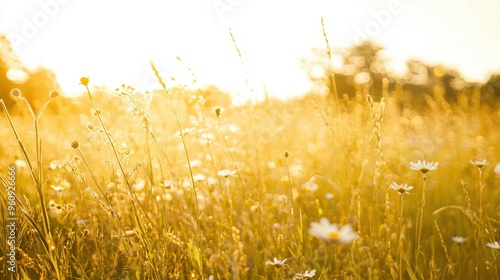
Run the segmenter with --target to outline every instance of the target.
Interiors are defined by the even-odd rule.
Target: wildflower
[[[90,123],[88,123],[86,127],[87,127],[88,130],[93,131],[97,130],[98,129],[94,124]]]
[[[193,176],[194,181],[199,181],[197,182],[204,181],[206,178],[206,176],[202,174],[199,173],[194,175]]]
[[[49,165],[49,170],[54,170],[61,166],[61,165],[60,161],[56,160],[54,160],[50,162]]]
[[[208,177],[207,179],[207,183],[210,185],[215,185],[219,182],[218,181],[216,178],[212,177]]]
[[[425,174],[426,173],[429,171],[436,170],[438,165],[438,162],[432,162],[432,161],[427,163],[425,160],[423,161],[418,160],[416,163],[412,162],[410,162],[410,168],[414,170],[418,170]]]
[[[315,270],[311,270],[310,273],[307,269],[303,274],[299,273],[295,274],[296,275],[292,278],[295,279],[312,279],[315,275],[316,270],[314,269]]]
[[[389,187],[394,190],[399,191],[397,192],[401,195],[405,193],[409,193],[408,191],[412,190],[414,188],[411,186],[406,185],[408,184],[398,184],[395,182],[393,182]]]
[[[64,179],[63,179],[61,183],[60,181],[60,186],[64,187],[66,189],[71,188],[71,184],[68,180]]]
[[[89,82],[89,77],[84,77],[80,78],[80,84],[84,85],[82,86],[87,86]]]
[[[276,258],[275,257],[273,261],[272,261],[268,259],[267,258],[266,263],[267,265],[271,265],[277,268],[284,266],[284,265],[287,260],[286,257],[284,260],[280,260]]]
[[[483,159],[482,161],[475,160],[477,161],[470,160],[470,164],[471,164],[478,167],[479,168],[481,168],[489,164],[486,160],[487,159]]]
[[[200,140],[199,138],[200,143],[205,144],[210,144],[214,142],[212,141],[216,138],[215,137],[212,133],[203,133],[200,138]]]
[[[63,206],[60,205],[55,203],[52,199],[49,203],[49,213],[51,217],[54,217],[62,213],[64,209]]]
[[[451,238],[453,242],[457,243],[458,244],[465,243],[467,240],[468,239],[460,236],[455,236]]]
[[[348,224],[343,226],[339,230],[339,226],[336,224],[330,224],[327,218],[322,218],[319,223],[317,222],[312,222],[310,227],[308,231],[309,234],[326,241],[332,241],[337,242],[343,244],[347,244],[352,242],[357,236],[357,232],[353,231],[351,225]]]
[[[486,246],[487,246],[493,249],[500,250],[500,245],[498,241],[493,241],[495,242],[487,243],[486,242]]]
[[[318,184],[315,182],[316,178],[317,177],[313,176],[307,182],[302,185],[302,188],[307,192],[313,193],[317,191],[318,189]]]
[[[189,163],[189,164],[192,168],[197,167],[203,166],[202,165],[202,161],[197,159],[195,160],[191,160]]]
[[[267,167],[267,168],[271,169],[275,169],[277,166],[277,165],[274,161],[270,161],[266,163]]]
[[[500,163],[499,163],[495,166],[494,170],[495,174],[500,175]]]
[[[63,192],[61,191],[65,190],[65,188],[59,185],[55,186],[54,185],[50,185],[51,189],[52,188],[57,192]]]
[[[133,186],[133,188],[137,191],[141,191],[146,185],[146,181],[143,179],[138,179],[140,178],[136,179],[136,183]]]
[[[160,182],[160,186],[166,188],[164,189],[169,189],[173,187],[173,180],[167,180],[165,179],[161,184]]]
[[[224,169],[219,171],[218,170],[217,175],[221,177],[227,178],[231,176],[233,176],[237,173],[236,172],[235,170]]]
[[[49,208],[55,207],[58,205],[53,201],[55,200],[50,200],[49,204]]]
[[[228,127],[228,131],[233,132],[231,133],[236,133],[241,130],[240,129],[237,125],[232,124],[229,124]]]
[[[15,160],[14,166],[15,164],[16,168],[28,168],[28,166],[26,162],[27,161],[21,160]]]
[[[183,130],[180,132],[178,131],[173,135],[179,137],[182,136],[180,135],[184,136],[194,131],[196,129],[194,128],[188,128]]]

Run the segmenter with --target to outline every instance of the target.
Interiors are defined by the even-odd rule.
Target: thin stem
[[[182,127],[179,120],[178,115],[173,102],[172,97],[164,82],[157,69],[153,62],[151,60],[150,64],[153,71],[155,75],[163,90],[166,94],[173,111],[175,120],[181,137],[182,143],[188,166],[194,196],[195,212],[196,225],[195,234],[201,244],[202,238],[201,239],[200,223],[200,218],[198,200],[196,186],[194,179],[192,168],[187,147],[184,133],[183,132]],[[203,264],[204,263],[200,262],[200,272],[203,277]]]
[[[114,219],[115,217],[124,233],[125,231],[122,221],[120,217],[115,210],[111,202],[100,186],[88,162],[81,151],[78,147],[76,149],[78,153],[82,159],[94,182],[97,188],[106,202],[108,204],[105,206],[109,207],[110,212],[112,215]],[[130,238],[126,235],[124,235],[129,244],[131,245]],[[89,187],[86,183],[84,179],[82,178],[84,183]],[[76,172],[76,169],[73,169],[73,172]]]
[[[226,192],[229,204],[229,217],[231,226],[233,226],[233,204],[232,197],[229,184],[229,179],[227,178],[226,177],[225,182]]]
[[[38,121],[40,118],[42,113],[49,103],[50,99],[44,104],[37,115],[35,115],[28,101],[24,97],[20,96],[21,100],[25,102],[33,118],[35,133],[35,140],[37,168],[37,174],[36,174],[23,144],[5,105],[4,101],[0,97],[0,102],[8,119],[10,125],[16,137],[16,139],[20,147],[25,161],[29,167],[29,171],[34,182],[40,201],[43,227],[41,233],[45,245],[45,249],[49,256],[50,262],[57,276],[57,278],[62,279],[61,272],[59,268],[57,256],[55,251],[53,252],[50,248],[50,244],[53,244],[47,208],[44,200],[43,189],[43,176],[41,150],[41,143],[38,125]]]
[[[335,74],[332,68],[333,66],[333,62],[331,54],[331,49],[327,35],[326,31],[323,16],[321,19],[322,30],[325,41],[327,52],[328,57],[330,62],[330,69],[328,78],[330,79],[331,87],[332,85],[332,90],[331,94],[333,95],[334,100],[337,113],[337,115],[340,115],[340,104],[339,100],[337,87],[335,79]]]
[[[475,267],[476,273],[476,279],[479,279],[479,254],[478,245],[480,244],[484,244],[482,236],[482,218],[483,208],[482,195],[483,191],[482,176],[482,168],[478,166],[479,178],[479,207],[478,211],[479,213],[479,217],[477,225],[477,235],[475,239],[476,241],[476,269]]]
[[[482,199],[483,195],[482,196],[483,191],[482,174],[482,168],[480,167],[478,167],[479,175],[479,224],[478,222],[479,228],[479,232],[481,232],[482,215],[483,211],[483,203]]]
[[[111,136],[107,129],[101,116],[101,110],[98,109],[95,103],[92,95],[88,86],[88,81],[82,85],[86,86],[85,87],[92,104],[95,111],[95,114],[98,118],[100,123],[112,149],[120,170],[123,177],[127,186],[128,191],[132,199],[132,203],[133,213],[135,217],[136,221],[136,225],[140,228],[144,224],[141,217],[138,213],[140,208],[144,214],[145,219],[147,219],[151,223],[148,213],[140,202],[136,194],[133,189],[119,156],[114,143],[111,138]],[[147,251],[150,247],[148,243],[150,241],[143,239],[144,244]],[[156,276],[157,273],[156,266],[153,266],[153,271]],[[156,263],[152,259],[151,263]]]
[[[415,258],[415,271],[417,271],[418,265],[418,260],[420,252],[420,246],[422,230],[424,209],[425,204],[426,200],[425,196],[426,182],[426,177],[425,173],[423,173],[422,178],[423,181],[422,198],[420,202],[420,206],[418,210],[416,224],[416,237]]]
[[[403,255],[403,241],[402,237],[403,225],[403,206],[404,196],[405,195],[401,194],[400,201],[400,208],[399,227],[398,247],[397,257],[399,261],[399,267],[398,265],[399,275],[399,279],[403,279],[402,274],[403,276],[403,269],[402,265]]]
[[[244,194],[246,189],[245,186],[245,184],[242,177],[235,159],[231,150],[224,134],[222,130],[221,125],[220,117],[218,115],[217,121],[218,119],[218,129],[222,139],[233,163],[234,167],[237,172],[239,178],[243,188]],[[246,196],[245,194],[244,197]]]
[[[289,169],[288,158],[287,154],[289,153],[286,153],[285,158],[286,167],[287,169],[288,183],[290,195],[291,207],[291,212],[292,218],[294,215],[294,203],[292,187],[291,180],[290,171]]]
[[[135,193],[132,189],[131,185],[125,171],[125,169],[119,157],[118,152],[111,138],[111,136],[107,129],[101,116],[101,110],[98,109],[95,103],[92,95],[88,86],[88,84],[84,84],[85,87],[92,104],[95,111],[95,115],[97,116],[100,123],[107,138],[112,149],[120,169],[121,173],[122,174],[128,188],[128,190],[131,196],[134,200],[136,202],[140,205],[139,201]],[[133,207],[136,208],[135,204],[133,204]]]

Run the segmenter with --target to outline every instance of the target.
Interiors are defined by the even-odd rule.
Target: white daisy
[[[315,269],[310,271],[307,270],[303,273],[298,273],[292,278],[295,279],[312,279],[315,275],[316,270]]]
[[[275,257],[273,261],[272,261],[268,259],[266,260],[266,264],[269,265],[271,265],[277,268],[284,266],[284,265],[287,260],[286,258],[282,260],[280,260],[276,258]]]
[[[343,226],[339,230],[339,226],[336,224],[330,224],[327,218],[323,218],[318,222],[312,222],[310,227],[308,230],[309,234],[323,240],[328,241],[333,241],[342,244],[347,244],[352,242],[357,236],[357,232],[353,231],[351,225],[349,224]]]
[[[228,177],[236,175],[237,172],[234,170],[224,169],[219,171],[218,170],[217,175],[221,177],[228,178]]]
[[[193,175],[193,180],[199,182],[204,181],[206,178],[206,176],[202,174],[198,173],[198,174]]]
[[[487,246],[493,249],[500,250],[500,245],[498,241],[493,241],[495,242],[487,243],[486,242],[486,246]]]
[[[408,184],[398,184],[395,182],[394,182],[388,187],[390,188],[397,191],[401,195],[405,193],[409,193],[408,191],[412,190],[414,188],[411,186],[406,185]]]
[[[436,170],[439,163],[437,162],[426,162],[425,160],[423,161],[418,160],[415,164],[415,162],[410,162],[410,167],[411,169],[420,171],[425,174],[426,173],[429,171]]]
[[[483,159],[482,161],[475,160],[477,161],[470,160],[470,164],[471,164],[478,167],[479,168],[481,168],[489,164],[486,160],[487,159]]]
[[[51,189],[52,188],[57,192],[63,192],[61,191],[65,190],[65,188],[59,185],[50,185]]]
[[[461,244],[466,242],[467,240],[467,238],[459,236],[455,236],[451,238],[453,242],[458,243],[456,244]]]

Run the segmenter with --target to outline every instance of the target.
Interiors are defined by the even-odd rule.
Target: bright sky
[[[168,78],[175,77],[178,82],[190,84],[191,68],[199,85],[214,84],[225,91],[245,93],[245,74],[257,92],[264,84],[271,96],[287,97],[299,95],[311,88],[306,73],[301,67],[300,59],[308,56],[312,47],[325,47],[319,18],[324,17],[330,43],[337,49],[359,42],[360,33],[368,34],[374,41],[383,45],[394,69],[400,69],[408,58],[417,58],[429,64],[439,64],[458,69],[469,81],[484,81],[491,73],[500,71],[499,0],[312,0],[308,1],[270,0],[147,0],[143,1],[95,0],[0,0],[0,33],[5,33],[12,40],[22,61],[31,68],[42,65],[54,70],[65,94],[83,90],[78,84],[81,76],[89,76],[94,84],[103,84],[113,88],[123,83],[148,90],[158,87],[151,75],[148,61],[153,60],[168,84],[174,85]],[[229,33],[231,28],[243,57],[244,65],[240,62]]]

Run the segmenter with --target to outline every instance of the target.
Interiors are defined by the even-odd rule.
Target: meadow
[[[3,105],[0,134],[1,218],[2,224],[1,239],[15,242],[1,242],[1,274],[8,279],[499,279],[500,170],[496,165],[500,159],[500,110],[482,101],[479,91],[463,96],[460,103],[451,104],[434,92],[423,93],[424,109],[417,109],[403,99],[405,87],[382,88],[382,98],[372,98],[370,86],[357,85],[355,91],[337,98],[312,93],[300,98],[284,101],[269,98],[262,101],[235,105],[204,97],[198,90],[187,88],[170,89],[158,75],[158,84],[164,89],[148,93],[140,93],[124,84],[111,93],[105,93],[92,86],[92,77],[79,80],[85,94],[76,108],[59,113],[31,111],[20,90],[10,92],[22,114],[12,114]],[[15,273],[10,272],[7,253],[15,247]],[[12,217],[17,217],[15,235],[11,238],[8,227]],[[47,94],[47,104],[61,99],[55,91]],[[8,187],[15,176],[15,191]]]

